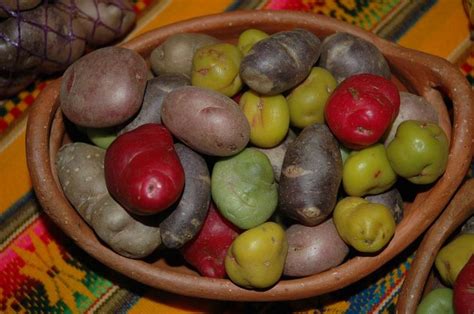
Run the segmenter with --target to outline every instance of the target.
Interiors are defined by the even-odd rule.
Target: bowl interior
[[[235,42],[241,32],[249,28],[258,28],[269,33],[298,28],[306,28],[322,38],[339,31],[349,32],[372,42],[383,52],[391,67],[394,81],[401,90],[406,90],[424,96],[438,111],[441,125],[451,140],[450,157],[445,175],[434,184],[422,189],[410,199],[403,219],[397,227],[395,235],[389,245],[377,255],[354,257],[337,267],[322,273],[302,278],[285,278],[270,289],[260,291],[243,289],[233,284],[230,280],[205,278],[198,275],[171,252],[165,253],[159,252],[143,260],[128,259],[115,253],[97,239],[92,229],[83,221],[64,196],[56,178],[53,161],[60,146],[73,138],[59,109],[59,80],[52,82],[40,95],[29,117],[27,135],[27,161],[38,200],[55,223],[85,251],[109,267],[147,285],[184,295],[214,299],[240,301],[256,300],[260,301],[301,299],[333,291],[354,283],[376,270],[404,249],[429,227],[445,206],[465,175],[470,161],[470,149],[472,134],[472,98],[468,84],[453,66],[442,59],[399,47],[361,29],[333,19],[308,13],[277,11],[239,11],[197,18],[170,25],[147,33],[122,45],[138,52],[147,59],[153,49],[172,34],[182,32],[200,32],[212,35],[229,42]]]

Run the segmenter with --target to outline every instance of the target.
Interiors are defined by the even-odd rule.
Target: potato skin
[[[132,216],[112,198],[107,189],[103,170],[105,150],[86,143],[77,142],[64,145],[59,151],[56,160],[56,168],[61,185],[66,196],[73,206],[87,223],[92,227],[99,237],[115,251],[121,255],[133,258],[142,258],[154,251],[161,244],[160,229],[148,222],[143,222]]]
[[[342,179],[342,160],[338,142],[325,124],[315,123],[303,129],[294,141],[289,144],[283,163],[280,179],[279,192],[280,210],[290,217],[307,226],[315,226],[325,220],[332,212],[336,203],[338,190]]]
[[[41,5],[34,9],[22,12],[22,17],[20,21],[15,18],[9,18],[0,23],[0,28],[5,39],[0,39],[0,69],[13,72],[34,70],[43,71],[49,73],[65,69],[71,63],[84,54],[86,43],[83,38],[84,32],[80,29],[74,30],[76,37],[72,40],[68,39],[69,33],[73,32],[68,14],[54,5]],[[46,41],[44,29],[35,25],[47,25],[48,29]],[[20,38],[23,49],[19,49],[14,43],[20,42]],[[40,52],[40,57],[34,55],[29,51]],[[46,51],[46,55],[42,54]]]
[[[153,50],[150,56],[150,60],[153,71],[156,75],[167,73],[179,73],[191,78],[192,64],[193,57],[196,50],[202,47],[218,43],[218,39],[205,34],[195,33],[178,33],[170,36],[160,45]]]
[[[319,273],[341,264],[349,252],[349,248],[340,237],[334,224],[331,218],[316,226],[312,227],[305,226],[298,224],[291,225],[286,231],[288,242],[288,253],[283,274],[290,276],[306,276]]]
[[[321,45],[321,54],[318,65],[330,71],[339,83],[349,76],[362,73],[369,73],[382,76],[390,80],[391,75],[390,68],[385,58],[375,45],[363,39],[348,33],[338,32],[325,38]]]
[[[14,73],[10,72],[4,72],[0,71],[0,99],[8,97],[13,96],[20,92],[35,80],[37,76],[37,74],[33,72],[18,72]]]
[[[9,13],[18,9],[20,11],[28,10],[33,8],[40,4],[43,0],[2,0],[2,3],[0,7],[0,17],[8,17],[12,14]]]
[[[430,122],[437,124],[439,122],[438,118],[438,114],[435,108],[424,98],[420,96],[407,92],[400,92],[400,105],[399,112],[392,124],[385,137],[384,144],[387,147],[390,142],[394,139],[398,127],[404,120],[414,120]]]
[[[403,201],[402,197],[400,193],[395,187],[385,192],[379,194],[366,196],[364,199],[372,203],[376,203],[384,205],[389,208],[393,215],[396,223],[397,224],[402,220],[404,207]]]
[[[160,223],[162,242],[166,247],[174,249],[179,248],[192,239],[201,229],[207,214],[211,197],[210,186],[210,174],[205,159],[181,143],[176,143],[175,148],[185,173],[185,187],[182,195],[178,202],[177,206],[171,210],[171,214]]]
[[[299,29],[294,30],[279,32],[257,42],[242,60],[240,68],[240,75],[243,81],[253,90],[265,95],[276,95],[292,88],[302,81],[309,73],[312,67],[318,59],[320,54],[320,39],[315,35],[307,30]]]
[[[169,92],[178,87],[191,85],[189,79],[183,75],[179,74],[165,74],[152,78],[147,81],[142,105],[138,114],[133,120],[122,129],[120,130],[119,135],[132,130],[146,123],[161,123],[161,108],[165,97]]]
[[[234,101],[230,98],[211,90],[192,86],[184,86],[176,89],[170,92],[164,100],[161,115],[163,123],[170,131],[174,135],[191,148],[196,151],[204,154],[216,156],[231,156],[241,151],[249,143],[250,129],[249,124],[245,116]]]
[[[146,85],[147,67],[145,60],[137,53],[131,50],[119,47],[108,47],[96,50],[84,56],[69,67],[64,73],[61,85],[60,93],[61,109],[68,119],[80,126],[100,128],[114,126],[124,122],[133,116],[140,109]]]

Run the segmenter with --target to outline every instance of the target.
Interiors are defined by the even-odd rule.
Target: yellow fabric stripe
[[[31,189],[31,182],[28,170],[26,164],[25,133],[26,119],[23,119],[19,124],[12,128],[12,132],[2,139],[2,144],[0,147],[0,167],[1,171],[0,178],[0,214],[10,207]]]
[[[152,289],[146,293],[128,312],[128,314],[157,313],[177,314],[192,313],[218,313],[223,303],[216,301],[195,299],[172,294],[157,290]]]
[[[462,44],[469,36],[469,20],[463,9],[462,1],[446,0],[438,0],[436,4],[414,24],[399,41],[400,45],[432,54],[448,59],[458,46]]]
[[[130,38],[164,25],[170,24],[177,21],[180,21],[199,16],[222,12],[228,8],[234,1],[230,0],[209,1],[205,0],[194,1],[182,0],[170,0],[153,8],[141,19],[140,24],[129,36]]]

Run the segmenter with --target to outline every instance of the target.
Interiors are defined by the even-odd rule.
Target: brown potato
[[[2,2],[0,5],[0,17],[7,17],[11,16],[10,12],[13,12],[18,10],[21,11],[28,10],[33,8],[39,5],[42,1],[43,0],[2,0]]]
[[[0,41],[0,68],[5,71],[10,71],[15,72],[36,69],[46,72],[53,72],[65,69],[70,64],[81,56],[85,50],[86,43],[83,37],[84,33],[79,30],[75,31],[76,37],[70,41],[69,35],[72,31],[68,13],[53,5],[45,6],[41,5],[32,10],[22,12],[21,20],[19,21],[15,18],[10,18],[0,23],[0,27],[4,36]],[[37,24],[43,26],[38,28]],[[47,32],[43,31],[48,28]],[[47,40],[44,39],[46,34]],[[21,41],[21,45],[17,45]]]
[[[207,214],[211,197],[210,182],[210,174],[205,159],[181,143],[176,143],[175,148],[185,173],[185,187],[183,193],[176,206],[171,209],[171,214],[161,222],[160,227],[162,242],[166,247],[176,249],[181,247],[193,238],[201,229]]]
[[[170,36],[159,46],[153,50],[150,56],[150,60],[153,71],[157,75],[165,73],[180,73],[190,78],[192,69],[192,60],[196,50],[202,47],[214,44],[219,42],[219,40],[209,35],[196,33],[179,33]]]
[[[165,96],[171,91],[176,88],[184,86],[191,85],[189,79],[183,75],[179,74],[163,74],[148,80],[146,86],[142,105],[138,114],[133,120],[122,129],[120,130],[119,135],[132,130],[143,124],[150,123],[161,123],[161,109]]]
[[[349,248],[340,237],[332,220],[332,218],[316,226],[311,227],[295,224],[291,225],[286,231],[288,242],[288,253],[284,270],[284,274],[288,276],[306,276],[319,273],[337,266],[342,263],[349,252]]]
[[[324,221],[332,212],[336,204],[338,191],[342,178],[342,159],[338,142],[325,124],[316,123],[307,127],[289,144],[283,163],[279,186],[279,209],[290,217],[305,225],[314,226]]]
[[[72,12],[74,29],[76,33],[80,28],[84,32],[84,36],[88,44],[94,46],[103,46],[124,36],[133,27],[136,17],[136,15],[129,0],[59,0],[57,6],[65,9],[69,7],[77,9],[80,14]]]
[[[369,73],[382,76],[388,79],[392,76],[388,63],[383,55],[374,44],[348,33],[338,32],[325,38],[322,43],[321,48],[321,55],[319,61],[319,65],[331,72],[339,83],[351,75],[362,73]]]
[[[63,76],[60,93],[61,108],[66,117],[76,124],[85,127],[99,128],[115,126],[128,120],[140,109],[146,85],[147,67],[145,60],[137,53],[131,50],[119,47],[109,47],[96,50],[84,56],[69,67],[65,72]]]
[[[185,86],[173,90],[165,97],[162,108],[161,117],[164,124],[169,130],[174,135],[188,146],[198,152],[209,155],[218,156],[228,156],[233,155],[241,151],[249,143],[250,129],[249,123],[237,104],[232,99],[212,90],[191,86]]]
[[[317,36],[307,30],[299,29],[296,30],[279,32],[261,40],[256,43],[242,60],[240,68],[240,75],[243,81],[253,90],[265,95],[274,95],[279,94],[294,87],[308,76],[312,67],[319,58],[321,41]]]
[[[400,107],[399,112],[396,118],[392,124],[385,138],[384,145],[387,146],[392,141],[395,136],[398,127],[403,121],[408,120],[414,120],[438,123],[438,114],[435,108],[424,98],[420,96],[407,92],[400,92]]]
[[[56,167],[59,179],[65,195],[84,220],[89,224],[99,237],[115,251],[121,255],[133,258],[142,258],[153,252],[161,244],[161,239],[159,227],[152,224],[150,220],[142,221],[131,215],[112,198],[108,191],[106,186],[103,166],[104,162],[105,150],[86,143],[77,142],[64,145],[59,151],[56,158]]]

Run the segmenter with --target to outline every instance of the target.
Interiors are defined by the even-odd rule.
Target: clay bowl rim
[[[446,172],[431,189],[419,194],[408,209],[405,218],[398,226],[394,237],[388,246],[377,255],[356,257],[328,271],[307,277],[283,280],[271,288],[263,291],[242,289],[229,280],[200,277],[190,271],[185,272],[162,265],[158,267],[140,260],[129,259],[117,254],[98,241],[93,232],[69,204],[56,181],[51,161],[61,144],[64,133],[60,111],[57,111],[60,79],[49,84],[38,97],[29,115],[26,140],[27,162],[36,196],[45,211],[58,226],[83,249],[106,266],[149,286],[182,295],[212,299],[235,301],[270,301],[302,299],[334,291],[347,286],[367,276],[394,257],[425,231],[441,212],[460,184],[469,166],[471,155],[473,100],[470,87],[465,79],[455,67],[444,59],[398,46],[357,27],[331,18],[310,13],[287,11],[236,11],[210,15],[179,22],[150,31],[121,46],[138,51],[146,57],[155,46],[171,34],[179,32],[204,32],[218,37],[233,36],[245,28],[256,27],[270,32],[298,27],[310,29],[322,37],[338,31],[348,32],[373,42],[386,56],[395,74],[404,80],[411,90],[427,98],[436,108],[440,114],[442,127],[456,140],[451,142],[450,156]],[[454,127],[451,131],[451,123],[440,91],[444,92],[453,102]]]
[[[464,182],[446,208],[425,234],[417,250],[413,261],[403,283],[397,304],[397,312],[402,313],[415,313],[418,306],[425,294],[431,291],[433,287],[430,284],[430,279],[437,254],[446,242],[461,225],[474,214],[474,177]]]

